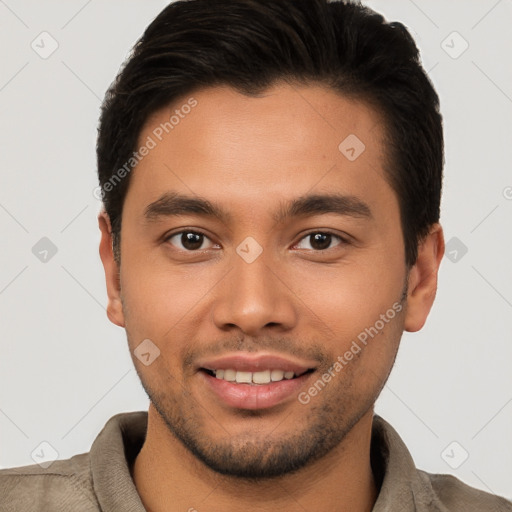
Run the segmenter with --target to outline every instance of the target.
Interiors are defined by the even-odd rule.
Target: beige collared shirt
[[[0,512],[146,512],[130,474],[130,468],[144,441],[147,423],[147,411],[116,414],[108,421],[93,443],[90,452],[73,456],[69,459],[55,461],[45,469],[37,465],[0,470]],[[452,512],[512,512],[512,502],[468,486],[453,476],[432,474],[417,469],[407,448],[395,430],[380,416],[374,414],[371,453],[373,470],[380,492],[372,512]]]

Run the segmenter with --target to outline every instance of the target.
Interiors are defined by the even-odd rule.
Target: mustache
[[[255,338],[242,335],[237,338],[224,339],[212,344],[202,345],[193,343],[187,347],[183,356],[183,367],[194,367],[195,363],[199,358],[212,357],[226,353],[243,352],[251,353],[262,352],[268,352],[277,353],[284,356],[288,355],[301,359],[318,361],[320,365],[330,360],[329,355],[322,347],[325,343],[325,338],[320,339],[315,341],[301,342],[288,338],[271,336],[267,336]]]

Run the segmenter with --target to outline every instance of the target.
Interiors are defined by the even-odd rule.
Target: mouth
[[[292,356],[262,351],[258,353],[234,352],[212,359],[198,361],[197,375],[200,379],[200,385],[204,387],[204,391],[210,403],[218,403],[222,408],[235,409],[249,409],[254,410],[267,409],[286,402],[291,405],[317,368],[317,361],[300,360]]]
[[[259,370],[255,372],[243,371],[232,368],[212,369],[203,367],[196,373],[200,379],[200,384],[204,389],[204,395],[209,404],[216,403],[228,411],[237,409],[252,410],[267,410],[277,406],[285,404],[289,406],[298,401],[299,393],[308,387],[310,378],[316,372],[313,367],[297,373],[291,371],[278,368]]]

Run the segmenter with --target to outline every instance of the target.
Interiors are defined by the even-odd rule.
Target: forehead
[[[228,86],[209,87],[181,97],[165,108],[160,109],[148,119],[141,131],[141,138],[155,130],[163,136],[169,135],[186,139],[199,151],[202,147],[218,143],[215,155],[223,156],[222,150],[227,144],[243,143],[245,149],[264,141],[269,150],[276,149],[280,151],[287,149],[296,153],[299,148],[291,142],[302,142],[304,150],[309,152],[311,144],[316,144],[320,149],[323,138],[328,145],[337,140],[342,141],[350,134],[359,135],[367,144],[375,144],[382,134],[381,115],[364,101],[346,97],[322,85],[294,85],[286,83],[279,83],[255,96],[245,95]],[[188,107],[193,102],[194,108]]]
[[[152,115],[144,125],[139,138],[139,147],[151,144],[151,150],[139,161],[131,178],[130,188],[146,195],[149,203],[168,190],[185,192],[226,201],[239,198],[248,204],[262,198],[283,197],[291,194],[303,195],[309,191],[330,192],[334,187],[353,196],[366,189],[387,187],[382,168],[384,157],[382,140],[383,126],[379,114],[363,102],[347,98],[321,85],[300,86],[280,83],[255,96],[246,96],[227,86],[206,88],[184,96]]]

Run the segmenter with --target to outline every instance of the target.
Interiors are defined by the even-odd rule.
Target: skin
[[[438,269],[444,250],[443,231],[437,223],[419,246],[418,260],[411,269],[406,269],[398,201],[383,172],[383,125],[377,113],[363,103],[349,100],[319,85],[293,86],[280,82],[258,97],[247,97],[228,87],[205,88],[192,94],[199,104],[138,164],[132,175],[123,210],[120,268],[113,257],[109,218],[103,211],[98,218],[102,236],[99,250],[105,270],[108,295],[108,319],[125,328],[134,364],[150,399],[147,438],[133,466],[133,479],[147,510],[250,511],[298,510],[370,512],[378,494],[370,463],[370,443],[374,403],[391,372],[403,330],[414,332],[422,328],[435,298]],[[199,359],[234,351],[282,354],[300,360],[313,360],[317,369],[303,386],[306,391],[351,345],[356,336],[402,299],[403,309],[307,404],[300,403],[295,394],[271,409],[250,411],[228,407],[207,389],[196,366]],[[287,218],[278,223],[272,216],[282,203],[303,195],[330,193],[352,196],[369,206],[371,217],[322,213]],[[232,216],[224,220],[192,214],[145,219],[145,209],[168,191],[209,199]],[[141,143],[186,100],[188,96],[150,117],[140,135]],[[349,161],[337,147],[350,134],[356,134],[367,148],[355,161]],[[146,367],[132,353],[148,337],[160,349],[160,356]],[[250,265],[235,250],[250,235],[264,250]],[[199,250],[184,245],[179,229],[204,233]],[[319,247],[311,235],[326,232],[336,235]]]

